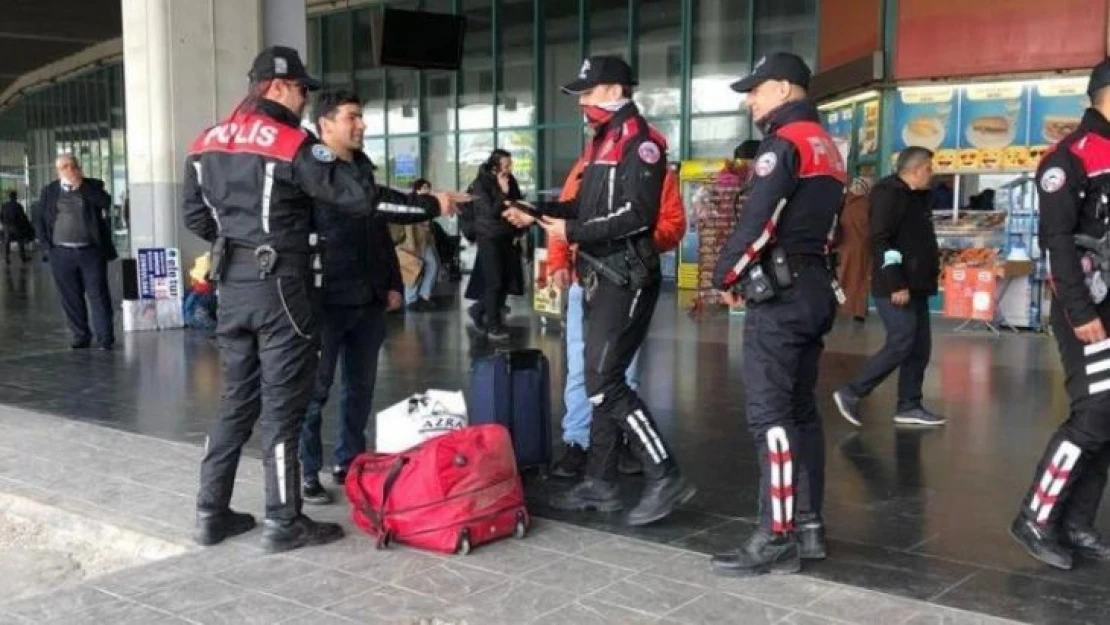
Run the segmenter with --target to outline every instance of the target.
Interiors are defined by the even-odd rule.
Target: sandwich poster
[[[958,170],[986,170],[1024,168],[1031,166],[1028,147],[1028,87],[1022,83],[1002,83],[997,84],[969,85],[962,91],[960,112],[961,130],[959,140],[960,148]]]
[[[1040,82],[1033,89],[1030,120],[1030,145],[1043,148],[1056,143],[1077,128],[1085,110],[1089,105],[1089,99],[1086,94],[1086,79],[1064,79]]]
[[[933,151],[956,149],[958,140],[958,90],[953,87],[925,87],[899,89],[898,105],[895,112],[895,123],[894,152],[899,152],[910,146],[921,146]]]

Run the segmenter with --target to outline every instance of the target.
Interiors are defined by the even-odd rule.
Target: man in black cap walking
[[[750,75],[732,85],[733,90],[746,94],[747,105],[765,137],[754,158],[754,174],[738,224],[723,249],[712,279],[732,307],[746,301],[743,372],[748,425],[756,444],[760,468],[760,526],[738,550],[714,556],[711,564],[718,573],[740,576],[797,572],[802,558],[825,558],[824,530],[821,515],[824,486],[824,438],[814,394],[824,337],[833,326],[837,301],[827,252],[846,184],[845,166],[838,149],[818,122],[818,112],[805,93],[811,76],[808,66],[796,55],[781,53],[763,59]]]
[[[630,66],[617,56],[595,56],[584,61],[577,79],[563,87],[564,92],[578,96],[583,115],[595,133],[587,146],[579,193],[573,201],[544,205],[540,222],[550,235],[578,246],[578,274],[583,285],[586,376],[584,383],[594,411],[584,480],[549,503],[557,509],[614,512],[623,508],[616,484],[622,437],[627,434],[631,448],[644,465],[645,485],[639,504],[627,515],[629,525],[644,525],[666,517],[679,505],[693,497],[697,490],[682,476],[645,403],[626,382],[625,372],[646,336],[661,288],[660,260],[652,242],[666,169],[666,139],[646,122],[630,97],[635,83]],[[535,219],[513,208],[504,215],[518,226],[530,225]]]
[[[1046,153],[1036,171],[1040,207],[1039,236],[1050,266],[1053,297],[1051,321],[1066,375],[1066,388],[1070,398],[1070,416],[1053,435],[1038,466],[1032,484],[1011,527],[1011,534],[1034,558],[1059,569],[1072,569],[1074,554],[1101,560],[1110,560],[1110,546],[1095,530],[1094,523],[1105,489],[1110,458],[1110,345],[1105,328],[1110,327],[1110,301],[1107,297],[1107,274],[1098,271],[1098,262],[1107,258],[1076,244],[1079,236],[1105,240],[1110,218],[1110,58],[1096,66],[1091,75],[1088,90],[1092,106],[1085,113],[1078,128]]]
[[[365,187],[350,167],[340,166],[335,153],[299,126],[309,91],[320,88],[320,82],[308,75],[296,49],[272,46],[258,55],[250,72],[250,93],[229,117],[204,132],[190,146],[186,161],[184,199],[185,223],[192,232],[213,244],[213,274],[220,284],[218,333],[224,389],[218,419],[210,432],[201,469],[195,540],[207,546],[252,529],[254,517],[231,511],[229,506],[240,453],[259,419],[265,474],[266,512],[262,546],[272,552],[335,541],[344,534],[338,524],[317,523],[303,515],[297,447],[298,435],[316,373],[318,342],[311,293],[313,286],[311,233],[314,209],[369,216],[373,209]]]

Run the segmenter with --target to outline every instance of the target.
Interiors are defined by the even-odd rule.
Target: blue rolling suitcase
[[[522,469],[537,468],[544,472],[550,462],[551,449],[550,432],[550,388],[548,359],[539,349],[502,351],[474,360],[471,371],[468,398],[468,417],[471,424],[497,423],[506,427],[510,432],[518,465]]]

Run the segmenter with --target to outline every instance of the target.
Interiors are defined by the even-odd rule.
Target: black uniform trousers
[[[288,521],[300,515],[302,506],[298,439],[316,373],[318,350],[310,279],[307,275],[275,277],[251,281],[223,281],[219,286],[218,337],[224,387],[218,419],[211,429],[201,467],[200,488],[197,503],[199,509],[218,512],[228,510],[242,447],[250,437],[255,422],[259,420],[265,478],[266,518]]]
[[[657,480],[675,465],[670,449],[664,442],[646,405],[627,383],[626,371],[646,337],[660,292],[660,281],[657,276],[650,284],[638,290],[620,286],[591,271],[586,271],[582,281],[584,293],[583,317],[585,350],[585,388],[593,408],[590,430],[590,444],[586,470],[586,477],[612,482],[616,480],[619,452],[625,435],[632,450],[644,465],[645,477]]]
[[[794,285],[779,292],[774,299],[760,303],[749,303],[746,311],[743,344],[743,378],[746,396],[746,413],[750,431],[755,441],[761,470],[760,487],[760,527],[776,533],[787,533],[794,529],[795,509],[802,520],[820,520],[824,495],[825,467],[824,432],[815,397],[819,360],[824,347],[823,337],[831,330],[835,317],[836,303],[828,272],[820,258],[799,260],[792,258],[790,262],[801,264],[794,272]]]
[[[76,248],[56,246],[49,250],[50,267],[61,297],[63,311],[74,340],[80,342],[89,342],[94,331],[97,341],[104,345],[114,344],[114,327],[112,302],[107,277],[107,263],[102,253],[94,246]],[[92,310],[93,332],[90,332],[88,309],[86,305],[86,295]]]
[[[320,359],[316,375],[313,394],[307,410],[300,443],[300,454],[305,478],[316,477],[323,464],[323,447],[321,438],[322,412],[333,384],[337,364],[342,359],[342,381],[339,412],[339,433],[334,451],[335,468],[346,470],[355,457],[367,449],[366,430],[371,413],[379,355],[386,333],[385,311],[380,305],[360,306],[325,306],[322,313]]]
[[[848,385],[848,389],[858,397],[866,397],[889,376],[895,369],[899,369],[897,412],[902,413],[921,407],[923,398],[922,387],[926,370],[931,356],[931,322],[927,296],[913,293],[908,304],[900,307],[893,304],[890,297],[878,297],[874,300],[886,332],[886,339],[882,348],[867,360],[854,379]]]
[[[1091,345],[1084,344],[1077,337],[1061,306],[1054,301],[1051,312],[1051,322],[1064,367],[1070,403],[1070,416],[1054,433],[1037,468],[1033,483],[1022,504],[1022,514],[1046,526],[1054,526],[1061,520],[1070,525],[1086,529],[1092,528],[1107,482],[1107,473],[1110,468],[1110,340]],[[1110,300],[1097,308],[1104,327],[1110,328]]]

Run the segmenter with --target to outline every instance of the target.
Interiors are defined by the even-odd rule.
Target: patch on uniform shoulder
[[[314,158],[320,162],[329,163],[336,160],[336,156],[333,150],[322,144],[317,144],[312,146],[311,151]]]
[[[1040,185],[1043,191],[1047,193],[1053,193],[1061,189],[1064,185],[1066,181],[1066,175],[1064,171],[1061,167],[1053,167],[1046,170],[1042,175],[1040,181]]]
[[[775,153],[771,152],[767,152],[757,158],[754,169],[757,176],[764,177],[770,174],[775,168],[777,164],[777,157]]]
[[[661,154],[659,147],[654,143],[650,141],[643,141],[638,148],[638,155],[645,163],[654,164],[660,160]]]

